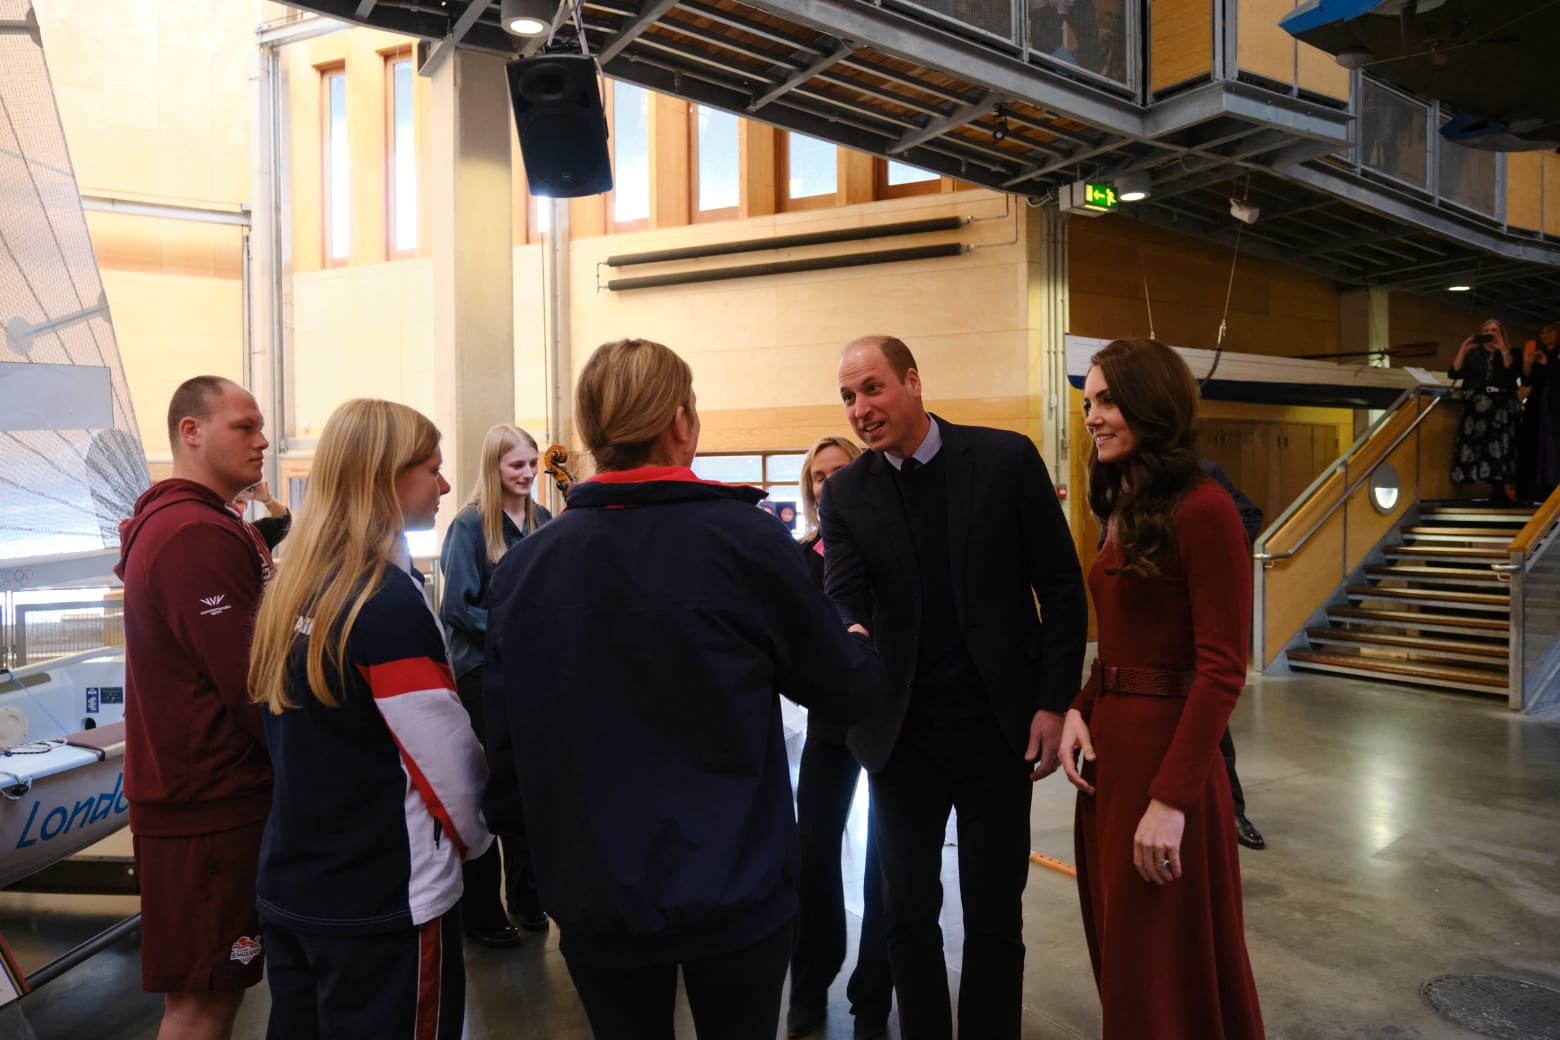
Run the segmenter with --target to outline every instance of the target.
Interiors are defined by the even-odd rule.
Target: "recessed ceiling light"
[[[501,25],[509,33],[520,36],[537,36],[545,34],[550,27],[552,18],[557,9],[556,0],[500,0]]]
[[[1465,292],[1470,291],[1472,287],[1466,284],[1456,284],[1448,286],[1446,291],[1453,292]]]

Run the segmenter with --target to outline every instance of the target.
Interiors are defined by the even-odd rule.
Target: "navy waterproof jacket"
[[[863,716],[879,693],[883,675],[868,639],[849,634],[809,574],[786,528],[754,505],[763,492],[700,481],[685,467],[648,467],[594,477],[572,489],[565,513],[506,553],[492,580],[484,690],[491,775],[485,807],[490,825],[504,832],[521,807],[542,903],[560,926],[562,950],[569,959],[612,969],[673,963],[731,953],[764,938],[794,916],[798,852],[780,693],[843,725]]]

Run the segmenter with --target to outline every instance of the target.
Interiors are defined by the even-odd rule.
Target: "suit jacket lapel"
[[[956,611],[962,626],[966,615],[966,573],[973,495],[973,461],[969,456],[969,447],[959,435],[958,427],[938,419],[942,437],[941,453],[944,457],[944,470],[947,496],[950,566],[955,595]]]
[[[879,453],[874,460],[870,472],[872,498],[888,543],[896,558],[901,572],[912,576],[916,597],[920,596],[919,566],[903,504],[895,483],[895,472],[886,458]]]

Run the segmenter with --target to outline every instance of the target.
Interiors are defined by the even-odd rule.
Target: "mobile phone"
[[[1472,342],[1476,344],[1488,344],[1493,343],[1494,339],[1493,334],[1481,334],[1475,334],[1472,338]]]

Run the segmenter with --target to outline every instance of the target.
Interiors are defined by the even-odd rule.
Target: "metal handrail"
[[[1444,393],[1427,392],[1426,388],[1416,387],[1404,392],[1389,410],[1338,459],[1328,467],[1262,536],[1259,543],[1265,548],[1270,539],[1333,474],[1340,470],[1347,472],[1348,463],[1381,428],[1400,411],[1409,400],[1417,401],[1424,396],[1431,396],[1432,400],[1381,454],[1381,458],[1357,479],[1350,483],[1321,517],[1306,530],[1293,547],[1280,553],[1254,552],[1252,559],[1266,563],[1292,558],[1309,540],[1350,498],[1439,405]]]
[[[1354,455],[1411,399],[1417,399],[1418,388],[1410,388],[1403,391],[1381,416],[1308,485],[1300,495],[1290,503],[1256,540],[1255,546],[1263,546],[1285,524],[1337,469],[1346,465],[1346,460]]]

